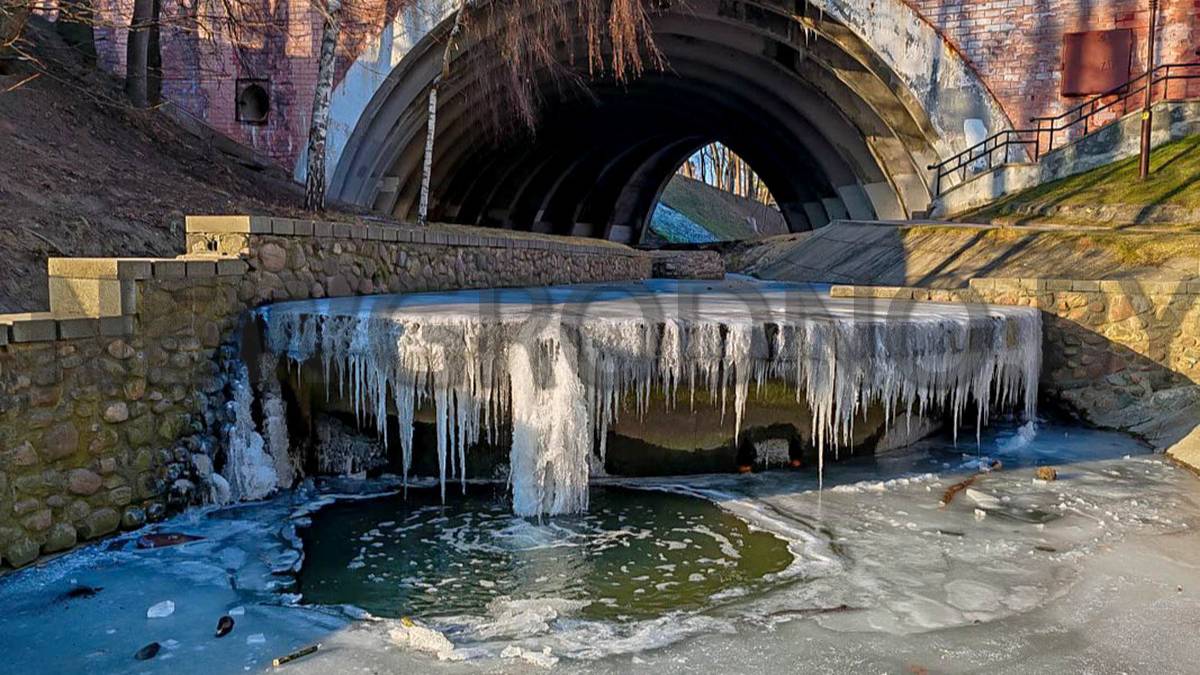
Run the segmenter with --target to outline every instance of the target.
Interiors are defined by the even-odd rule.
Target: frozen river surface
[[[338,494],[387,491],[387,481],[325,483],[254,504],[197,512],[0,577],[0,652],[12,673],[238,673],[271,670],[271,659],[316,642],[322,649],[279,670],[299,673],[580,671],[713,672],[1194,672],[1200,653],[1195,624],[1200,614],[1200,482],[1128,437],[1045,423],[1036,434],[1006,426],[984,435],[982,446],[938,440],[887,455],[827,465],[824,490],[817,491],[815,473],[807,471],[622,481],[616,495],[632,487],[707,500],[749,527],[724,526],[734,555],[753,532],[769,533],[790,551],[791,561],[763,568],[765,583],[734,575],[726,587],[670,609],[620,615],[588,608],[587,586],[574,586],[570,597],[559,597],[563,585],[531,575],[490,601],[454,607],[453,618],[427,601],[414,619],[450,637],[414,632],[398,619],[373,619],[353,608],[305,604],[300,536],[345,505],[321,511]],[[562,543],[561,520],[520,521],[551,548]],[[153,531],[195,535],[197,541],[159,548],[139,547],[138,539]],[[1002,467],[982,474],[945,507],[939,506],[946,490],[994,461]],[[347,554],[363,563],[345,573],[380,574],[369,555]],[[215,639],[216,620],[227,613],[236,620],[232,634]],[[402,592],[397,578],[374,583],[382,599]],[[166,618],[147,618],[147,609],[169,599],[176,609]],[[133,654],[152,640],[162,646],[156,658],[137,662]],[[1036,466],[1056,466],[1058,481],[1036,481]],[[467,578],[481,588],[505,579],[485,572]],[[379,529],[398,529],[398,519],[376,509]],[[433,560],[447,543],[432,535],[424,559]],[[421,527],[436,534],[440,509],[430,509]],[[367,544],[347,531],[346,550],[357,552]],[[700,519],[713,517],[699,509],[690,523],[720,533]],[[496,516],[495,527],[510,526],[519,519]]]

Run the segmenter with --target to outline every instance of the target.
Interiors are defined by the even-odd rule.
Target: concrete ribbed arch
[[[608,82],[593,82],[594,97],[547,95],[538,129],[497,140],[489,135],[483,113],[458,93],[474,84],[468,75],[442,84],[431,195],[431,219],[638,241],[661,190],[681,161],[705,142],[722,141],[746,159],[771,189],[793,231],[818,226],[837,216],[900,218],[926,209],[931,198],[924,167],[948,143],[944,110],[928,116],[919,101],[928,90],[908,91],[904,73],[897,73],[850,28],[810,9],[797,16],[794,4],[691,0],[685,9],[669,9],[653,19],[655,38],[670,67],[621,86]],[[329,190],[335,197],[410,220],[415,215],[423,150],[428,86],[440,69],[442,25],[408,54],[366,108],[338,164]],[[468,44],[455,61],[494,68],[475,59]],[[563,36],[580,51],[581,36]],[[542,91],[553,92],[553,84],[541,78]]]

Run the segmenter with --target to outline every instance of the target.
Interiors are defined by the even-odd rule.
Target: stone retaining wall
[[[653,277],[658,278],[681,279],[699,279],[718,280],[724,278],[726,271],[724,261],[717,252],[701,250],[660,250],[651,252],[653,263]]]
[[[1137,431],[1162,448],[1168,447],[1200,422],[1200,315],[1200,282],[1085,281],[1060,279],[973,279],[966,289],[937,289],[902,287],[834,286],[830,291],[833,296],[881,299],[897,298],[960,303],[986,303],[1035,306],[1044,312],[1042,391],[1069,405],[1094,424]]]
[[[245,217],[188,218],[188,255],[175,259],[54,259],[50,261],[51,312],[0,316],[0,567],[25,565],[39,557],[124,528],[133,528],[197,499],[198,472],[210,471],[223,424],[228,378],[221,367],[222,353],[236,354],[236,329],[245,310],[268,302],[321,296],[642,279],[650,277],[650,257],[624,247],[547,238],[483,237],[467,232]]]

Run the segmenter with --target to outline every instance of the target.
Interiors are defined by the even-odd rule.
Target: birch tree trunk
[[[462,30],[467,0],[460,0],[453,25],[444,48],[442,58],[441,72],[431,85],[429,99],[426,142],[424,152],[418,211],[418,225],[426,225],[428,221],[429,196],[431,180],[437,116],[439,85],[449,77],[451,51]]]
[[[313,212],[323,210],[325,205],[326,181],[326,147],[334,73],[336,50],[340,29],[341,0],[327,0],[324,9],[324,18],[310,128],[308,136],[305,209]]]

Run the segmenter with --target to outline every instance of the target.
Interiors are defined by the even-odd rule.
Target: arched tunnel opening
[[[661,191],[638,244],[648,248],[703,244],[782,234],[791,229],[779,208],[768,184],[749,163],[727,144],[715,139],[698,148],[678,166]]]
[[[487,117],[493,113],[469,94],[478,81],[464,76],[441,84],[429,200],[429,220],[601,238],[635,244],[641,242],[662,192],[680,164],[705,144],[716,140],[736,151],[767,184],[790,231],[809,230],[840,218],[883,219],[911,217],[927,210],[931,196],[923,167],[933,155],[934,133],[926,114],[872,50],[847,29],[804,2],[743,2],[732,0],[696,0],[680,6],[665,6],[652,17],[653,37],[667,65],[625,83],[602,78],[589,81],[587,93],[563,86],[552,73],[541,73],[536,83],[542,103],[536,128],[496,136]],[[345,148],[331,182],[331,195],[406,220],[415,220],[420,199],[429,87],[440,71],[445,22],[403,60],[370,103]],[[583,41],[583,36],[565,36],[560,48],[566,63],[569,41]],[[454,60],[471,59],[470,44]],[[472,68],[490,67],[477,59]]]

